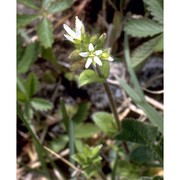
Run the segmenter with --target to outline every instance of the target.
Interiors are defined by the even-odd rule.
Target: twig
[[[48,147],[44,146],[43,145],[44,149],[45,149],[52,154],[61,160],[66,164],[75,170],[80,172],[82,173],[84,172],[80,169],[76,167],[64,158],[50,149]]]
[[[145,96],[146,101],[155,107],[163,111],[164,107],[162,106],[164,105],[154,99],[147,96]]]

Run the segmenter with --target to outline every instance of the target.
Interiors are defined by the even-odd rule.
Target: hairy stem
[[[116,104],[111,91],[110,88],[109,84],[108,84],[106,80],[103,84],[104,87],[109,100],[109,104],[112,112],[116,121],[117,126],[118,130],[118,132],[121,128],[121,121],[120,123],[119,118],[118,116]],[[122,141],[122,145],[126,154],[129,154],[129,151],[127,143],[124,141]],[[103,78],[103,74],[102,74],[101,70],[98,65],[97,65],[95,69],[97,72],[99,76]]]
[[[121,127],[120,124],[120,123],[117,111],[116,104],[114,100],[113,96],[108,83],[107,82],[106,80],[103,84],[105,90],[107,94],[109,100],[109,104],[112,112],[116,121],[117,127],[119,131]],[[103,75],[101,71],[101,70],[97,64],[96,68],[97,72],[100,77],[103,77]]]

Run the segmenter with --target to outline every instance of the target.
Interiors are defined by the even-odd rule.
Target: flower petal
[[[90,43],[89,46],[89,48],[88,48],[90,52],[94,51],[94,47],[92,43]]]
[[[110,55],[107,60],[112,61],[114,60]]]
[[[102,50],[99,50],[95,51],[95,53],[97,56],[101,54],[102,54],[103,51]]]
[[[76,38],[76,34],[70,27],[65,24],[63,24],[63,26],[66,31],[72,38]]]
[[[72,37],[68,35],[64,34],[64,35],[66,38],[68,40],[74,43],[74,41]]]
[[[90,65],[92,62],[92,58],[88,58],[86,62],[85,66],[86,70]]]
[[[100,59],[98,59],[100,58],[96,56],[95,55],[94,60],[98,65],[102,66],[102,63]]]
[[[88,57],[89,56],[89,52],[82,52],[78,54],[82,57]]]
[[[79,20],[78,16],[76,16],[75,19],[75,28],[81,30],[83,28],[84,28],[82,21]]]

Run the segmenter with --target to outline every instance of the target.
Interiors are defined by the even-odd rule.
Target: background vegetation
[[[163,173],[163,73],[163,1],[159,0],[130,1],[108,0],[101,1],[89,0],[80,1],[66,0],[18,0],[17,7],[17,105],[17,179],[128,179],[132,180],[141,179],[162,179]],[[104,47],[111,47],[111,53],[115,60],[111,63],[109,75],[107,81],[116,100],[118,117],[121,122],[121,130],[118,130],[111,112],[107,96],[102,85],[94,80],[85,82],[79,79],[82,69],[81,64],[73,64],[68,58],[74,48],[72,44],[65,39],[63,25],[65,23],[74,28],[75,15],[80,18],[91,35],[106,33],[107,37]],[[83,82],[82,87],[78,87],[78,82]]]

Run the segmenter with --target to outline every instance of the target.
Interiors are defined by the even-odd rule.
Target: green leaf
[[[22,78],[18,76],[17,79],[17,100],[25,103],[26,102],[28,101],[28,97],[27,92],[25,88],[25,83],[23,78],[22,80]]]
[[[77,124],[82,122],[86,120],[87,119],[90,106],[90,104],[86,102],[81,103],[78,107],[78,110],[74,117],[73,118],[74,123],[78,123]]]
[[[159,37],[158,41],[155,47],[154,48],[154,52],[162,52],[163,50],[164,44],[163,40],[164,41],[163,35],[162,33]]]
[[[146,5],[148,6],[147,8],[150,12],[153,17],[153,19],[157,21],[161,24],[163,24],[163,7],[162,2],[159,1],[161,0],[143,0]]]
[[[38,29],[38,36],[40,41],[43,47],[44,46],[46,48],[47,48],[51,47],[54,41],[53,35],[53,31],[52,24],[50,20],[44,17],[43,18],[39,24]]]
[[[49,143],[48,147],[53,150],[53,151],[57,153],[65,148],[69,140],[68,136],[66,135],[62,135],[62,134],[56,137],[56,138],[49,142]]]
[[[110,65],[109,61],[104,61],[102,64],[102,66],[99,66],[102,72],[105,79],[107,79],[109,75],[110,67]]]
[[[48,6],[49,7],[50,4],[54,1],[56,0],[42,0],[42,6],[45,10]]]
[[[53,64],[54,65],[59,68],[61,66],[57,63],[58,61],[56,55],[54,52],[52,47],[50,48],[44,48],[42,45],[41,50],[41,57],[46,60]]]
[[[100,132],[98,127],[95,125],[91,123],[83,123],[85,124],[81,123],[83,124],[74,124],[75,139],[76,138],[89,138],[91,137],[95,134]]]
[[[72,156],[73,159],[79,163],[82,167],[85,173],[85,174],[88,178],[94,174],[94,173],[98,172],[101,166],[101,159],[102,159],[99,155],[100,150],[102,146],[103,145],[99,145],[95,147],[90,147],[86,144],[85,143],[81,151],[82,152],[77,153]]]
[[[28,95],[29,99],[30,98],[37,93],[39,88],[39,84],[38,77],[37,78],[36,74],[32,73],[30,75],[29,73],[27,80],[26,81],[25,88],[26,86],[26,91]]]
[[[149,40],[150,41],[147,41],[141,45],[136,48],[133,52],[131,58],[131,60],[133,68],[136,68],[144,62],[147,58],[148,57],[153,53],[155,49],[158,50],[160,50],[161,47],[160,46],[161,43],[163,38],[161,33],[161,35],[158,36]]]
[[[29,24],[34,20],[38,18],[39,15],[35,14],[37,15],[32,15],[24,14],[20,15],[22,14],[17,14],[17,26],[18,28],[23,27]]]
[[[68,131],[69,125],[69,115],[68,115],[64,101],[63,97],[60,101],[62,115],[63,117],[62,121],[64,124],[66,128],[66,131]]]
[[[84,70],[80,75],[78,80],[78,84],[80,88],[81,87],[83,86],[91,83],[104,82],[105,79],[104,78],[100,78],[96,73],[95,71],[88,69],[89,70]]]
[[[92,117],[92,118],[95,123],[100,129],[102,131],[106,134],[110,136],[114,135],[117,131],[117,126],[116,128],[115,120],[112,115],[106,112],[97,112],[93,114]]]
[[[47,11],[50,13],[55,13],[63,11],[67,9],[73,4],[73,0],[56,0],[55,2],[50,5]]]
[[[119,82],[121,86],[132,99],[144,112],[147,116],[153,125],[157,126],[160,132],[163,133],[163,119],[161,115],[151,106],[133,89],[123,80],[117,77],[116,78]]]
[[[33,98],[31,101],[31,105],[35,110],[40,111],[47,111],[52,109],[53,108],[53,104],[47,100],[40,98]]]
[[[149,166],[153,166],[155,167],[159,165],[159,164],[155,158],[154,157],[152,153],[149,148],[146,147],[148,146],[139,146],[133,150],[130,155],[130,161],[143,165]]]
[[[138,19],[132,19],[126,22],[125,29],[126,33],[134,37],[138,37],[140,38],[145,37],[149,37],[147,36],[151,37],[155,35],[163,32],[163,26],[159,24],[152,20],[146,18],[142,18]]]
[[[138,121],[139,120],[130,119],[126,119],[121,122],[122,128],[121,132],[117,135],[116,134],[116,139],[119,140],[129,141],[142,144],[151,144],[156,143],[157,139],[157,138],[160,135],[158,130],[156,126],[146,123]]]
[[[23,114],[25,118],[29,121],[33,119],[34,112],[33,111],[31,107],[30,108],[30,103],[29,102],[25,104],[24,112],[23,113],[25,114]]]
[[[23,4],[28,7],[34,9],[39,9],[36,5],[32,0],[18,0],[18,2]]]
[[[26,73],[32,65],[36,60],[38,56],[39,52],[39,43],[37,42],[33,43],[32,43],[27,46],[21,59],[18,63],[17,66],[17,72],[20,73]]]
[[[17,62],[18,64],[21,59],[24,52],[23,43],[23,38],[19,35],[17,35],[17,47],[16,45],[17,49]]]

